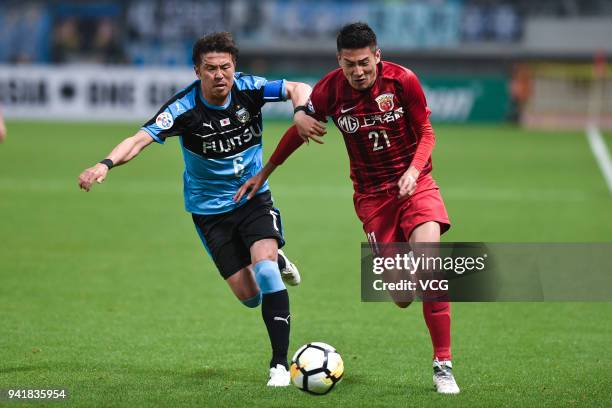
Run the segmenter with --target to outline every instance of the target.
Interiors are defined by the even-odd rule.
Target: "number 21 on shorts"
[[[366,236],[369,243],[371,249],[375,255],[379,253],[379,249],[378,244],[376,240],[375,232],[373,231],[371,232],[366,232]]]

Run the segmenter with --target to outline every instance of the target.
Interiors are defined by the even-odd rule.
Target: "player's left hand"
[[[308,144],[310,138],[311,139],[320,144],[324,144],[324,141],[320,138],[326,134],[326,129],[324,125],[320,122],[314,118],[308,115],[305,112],[301,111],[294,114],[294,121],[300,137]]]
[[[238,190],[235,194],[233,198],[234,202],[239,202],[246,193],[250,190],[249,194],[248,194],[247,198],[249,201],[265,182],[266,178],[262,172],[258,173],[246,181]]]
[[[412,195],[416,190],[417,184],[417,180],[420,173],[414,166],[410,166],[406,172],[402,176],[398,182],[399,191],[398,198],[403,198]]]

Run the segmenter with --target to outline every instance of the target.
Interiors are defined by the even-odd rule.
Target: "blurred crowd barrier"
[[[424,86],[434,121],[458,122],[511,120],[531,126],[542,123],[546,126],[564,123],[561,119],[572,118],[579,124],[592,117],[609,117],[610,78],[585,80],[581,75],[553,75],[535,66],[550,63],[568,64],[571,73],[575,64],[591,66],[594,55],[600,55],[602,70],[606,70],[606,59],[612,52],[612,1],[605,0],[414,0],[84,0],[0,0],[0,105],[9,118],[125,120],[146,119],[171,95],[194,79],[191,63],[191,50],[195,39],[212,31],[226,30],[233,33],[240,48],[239,69],[274,78],[282,77],[314,83],[321,75],[337,66],[334,55],[336,32],[348,21],[366,20],[375,30],[385,58],[405,65],[417,72]],[[266,108],[267,117],[291,117],[290,104],[270,104]],[[547,115],[554,118],[543,123],[540,119]]]
[[[522,124],[527,127],[534,128],[557,129],[582,129],[587,124],[596,125],[604,129],[612,129],[612,72],[608,69],[601,55],[591,64],[542,63],[529,66],[529,96],[525,100],[522,112]]]
[[[189,65],[193,40],[208,32],[226,30],[234,33],[242,48],[256,50],[293,49],[333,49],[336,32],[346,22],[360,20],[369,22],[377,33],[382,46],[394,49],[454,48],[461,44],[478,42],[511,43],[519,40],[522,32],[522,20],[516,7],[506,2],[486,2],[463,0],[378,1],[356,0],[177,0],[151,1],[147,0],[53,1],[5,1],[0,2],[0,63],[93,63],[159,65]]]

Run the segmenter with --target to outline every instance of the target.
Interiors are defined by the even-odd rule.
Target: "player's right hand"
[[[417,186],[417,180],[420,173],[414,166],[410,166],[397,183],[399,190],[398,198],[403,198],[407,196],[411,196],[416,190]]]
[[[308,143],[310,138],[311,139],[320,144],[324,144],[324,141],[320,138],[326,134],[326,129],[324,125],[320,122],[314,118],[308,115],[301,110],[294,115],[294,121],[299,135],[305,143]]]
[[[266,178],[260,171],[259,173],[249,179],[240,187],[236,193],[233,198],[234,202],[239,202],[246,193],[250,190],[249,195],[248,193],[247,199],[250,200],[265,182]]]
[[[94,166],[87,169],[82,172],[79,177],[79,187],[84,190],[88,192],[95,181],[99,184],[103,182],[109,170],[107,166],[103,164],[99,163]]]

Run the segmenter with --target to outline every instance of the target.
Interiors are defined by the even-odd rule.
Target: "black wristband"
[[[310,112],[309,108],[305,105],[299,105],[294,108],[294,116],[297,112],[301,111],[305,112],[307,114],[311,113]]]
[[[107,166],[109,170],[114,166],[114,164],[112,160],[107,158],[99,162],[99,163],[103,164]]]

